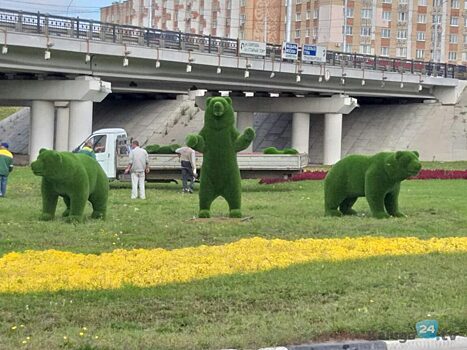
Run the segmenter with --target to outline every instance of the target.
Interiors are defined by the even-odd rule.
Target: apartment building
[[[196,34],[208,35],[237,38],[240,18],[239,12],[241,0],[127,0],[120,2],[115,2],[110,6],[101,8],[101,12],[100,17],[102,22],[149,27],[174,31],[179,31]]]
[[[326,46],[329,50],[440,62],[467,64],[467,0],[291,0],[292,5],[291,32],[291,40],[300,44],[314,44]],[[287,7],[288,0],[126,0],[101,9],[101,21],[122,24],[127,24],[200,34],[267,42],[280,44],[286,39]]]
[[[314,43],[325,46],[330,50],[421,60],[465,64],[467,60],[467,1],[461,0],[362,0],[358,1],[350,0],[294,0],[292,23],[292,40],[298,43]]]

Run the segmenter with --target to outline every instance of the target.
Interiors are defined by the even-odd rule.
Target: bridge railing
[[[236,39],[187,33],[126,25],[120,25],[84,19],[77,17],[68,17],[4,9],[0,9],[0,27],[19,32],[44,34],[48,36],[57,36],[133,45],[143,45],[147,47],[206,52],[216,54],[232,55],[237,56],[239,40]],[[318,64],[371,70],[412,73],[433,76],[451,77],[463,79],[467,78],[467,66],[444,63],[427,62],[402,58],[394,58],[362,54],[327,51],[326,62]],[[268,43],[266,47],[266,58],[277,61],[281,61],[281,46]]]

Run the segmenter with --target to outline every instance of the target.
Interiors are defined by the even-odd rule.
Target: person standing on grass
[[[197,174],[196,169],[196,157],[195,152],[192,148],[188,147],[180,147],[174,151],[179,154],[180,162],[181,160],[182,179],[183,189],[183,193],[193,193],[193,185]],[[190,185],[187,185],[189,181]]]
[[[138,196],[138,187],[139,189],[139,194],[141,199],[145,199],[145,173],[149,173],[149,160],[147,151],[144,149],[139,147],[139,143],[137,140],[133,140],[131,144],[131,149],[129,157],[129,163],[125,171],[125,175],[129,172],[131,173],[132,189],[131,195],[131,199],[136,199]]]
[[[0,197],[5,197],[6,193],[7,185],[7,180],[9,175],[13,169],[13,154],[9,151],[9,147],[8,143],[4,142],[0,144]]]

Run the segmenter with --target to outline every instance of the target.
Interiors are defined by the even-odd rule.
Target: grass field
[[[130,285],[119,289],[95,291],[83,290],[18,294],[0,294],[0,349],[28,348],[103,349],[196,349],[251,348],[302,343],[313,340],[342,339],[384,339],[414,336],[416,321],[429,318],[438,319],[442,334],[467,334],[467,253],[448,254],[435,253],[425,255],[385,256],[334,262],[311,262],[255,273],[242,273],[141,289]],[[363,198],[354,206],[362,215],[337,219],[323,217],[323,182],[315,181],[261,185],[251,179],[243,182],[243,220],[227,219],[227,204],[220,199],[214,203],[211,220],[197,220],[197,195],[183,195],[178,184],[147,184],[147,201],[131,201],[129,184],[113,183],[109,203],[109,215],[106,221],[89,221],[79,225],[66,224],[59,216],[52,222],[38,222],[41,204],[39,188],[40,179],[33,176],[29,168],[17,168],[9,179],[8,196],[0,201],[0,257],[10,252],[53,249],[70,252],[99,254],[117,249],[152,248],[172,249],[231,243],[244,238],[261,237],[268,239],[335,238],[371,236],[432,238],[433,237],[467,237],[467,182],[462,180],[405,181],[402,186],[399,204],[408,218],[379,220],[368,217],[369,209]],[[434,168],[467,169],[466,162],[453,164],[432,164]],[[65,209],[61,202],[57,214]]]
[[[21,109],[21,107],[0,107],[0,121],[8,117],[14,113],[15,113]]]

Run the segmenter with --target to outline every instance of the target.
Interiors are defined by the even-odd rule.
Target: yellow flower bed
[[[425,254],[435,252],[446,253],[467,252],[467,237],[449,238],[435,238],[424,240],[412,237],[395,238],[373,237],[336,239],[304,239],[289,241],[277,239],[271,240],[260,238],[243,239],[236,242],[219,246],[202,246],[171,250],[153,249],[117,250],[99,255],[74,253],[56,250],[15,252],[7,254],[0,259],[0,292],[20,292],[70,290],[91,290],[120,288],[125,285],[131,285],[143,287],[154,286],[177,282],[185,282],[214,276],[241,273],[249,273],[277,268],[284,268],[294,264],[316,261],[336,261],[366,258],[376,256]]]

